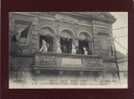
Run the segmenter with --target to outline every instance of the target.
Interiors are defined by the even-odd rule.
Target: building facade
[[[13,66],[13,68],[18,66],[22,68],[29,68],[36,73],[40,73],[42,71],[50,71],[51,73],[62,74],[88,74],[93,73],[105,76],[105,74],[116,75],[118,76],[118,67],[116,63],[114,43],[112,33],[112,25],[116,20],[110,13],[106,12],[10,12],[9,15],[9,40],[10,38],[11,67]]]

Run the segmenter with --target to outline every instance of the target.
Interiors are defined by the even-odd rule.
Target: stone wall
[[[10,18],[11,18],[10,21],[12,25],[10,25],[13,30],[14,30],[14,20],[23,20],[32,22],[32,32],[27,40],[29,40],[30,38],[29,45],[27,46],[31,46],[26,50],[31,50],[29,51],[24,51],[27,52],[31,52],[33,53],[39,50],[39,35],[45,35],[44,33],[47,31],[43,31],[43,28],[48,27],[51,29],[55,37],[56,38],[60,37],[63,30],[70,30],[72,33],[73,39],[79,40],[79,35],[81,32],[85,32],[94,39],[94,46],[95,52],[93,52],[97,54],[104,55],[102,54],[110,55],[110,49],[113,43],[112,36],[112,24],[110,23],[103,22],[95,20],[88,20],[81,18],[77,18],[67,15],[57,14],[53,15],[48,13],[43,14],[43,16],[39,15],[39,13],[13,13]],[[56,49],[56,42],[54,45],[54,52]],[[101,34],[102,33],[104,34]]]
[[[93,19],[92,20],[90,19],[77,17],[65,14],[64,15],[60,13],[56,14],[44,13],[46,14],[41,15],[38,13],[30,13],[26,12],[28,13],[14,13],[10,14],[9,25],[10,23],[9,27],[10,33],[14,33],[15,27],[15,20],[21,20],[29,22],[32,22],[31,29],[29,35],[25,40],[29,42],[25,47],[25,45],[22,47],[24,55],[25,54],[33,54],[39,51],[39,39],[40,35],[50,35],[54,38],[53,51],[55,53],[56,53],[57,47],[57,40],[60,39],[60,38],[62,31],[66,30],[70,31],[71,35],[72,39],[73,37],[73,42],[79,43],[78,42],[78,41],[80,38],[80,33],[85,32],[83,33],[87,33],[88,36],[91,37],[91,41],[93,41],[93,46],[92,50],[94,55],[98,55],[108,57],[110,57],[111,53],[111,46],[113,46],[112,29],[112,23],[102,21]],[[108,66],[115,67],[104,63],[103,65]],[[90,63],[95,62],[95,64],[97,64],[96,60],[95,60]],[[110,63],[113,64],[115,63]],[[21,38],[20,40],[22,40]],[[88,59],[87,61],[89,61]]]

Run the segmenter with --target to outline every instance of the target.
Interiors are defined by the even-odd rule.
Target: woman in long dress
[[[76,48],[74,44],[72,44],[72,54],[76,54]]]
[[[46,41],[44,40],[42,40],[42,47],[40,48],[40,52],[47,53],[48,49],[48,45]]]
[[[84,52],[84,55],[88,55],[88,51],[87,51],[86,47],[83,48]]]
[[[57,44],[57,53],[61,54],[62,52],[60,42],[58,39]]]

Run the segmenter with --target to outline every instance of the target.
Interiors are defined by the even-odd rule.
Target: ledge
[[[79,58],[99,58],[100,60],[101,57],[97,55],[88,55],[78,54],[72,55],[74,54],[69,54],[63,53],[61,54],[49,52],[47,53],[36,52],[35,55],[40,55],[51,56],[62,57],[66,57]]]
[[[60,57],[66,57],[79,58],[96,58],[101,59],[102,57],[98,55],[88,55],[78,54],[72,55],[74,54],[69,54],[63,53],[61,54],[52,52],[44,53],[38,52],[36,52],[32,54],[26,54],[20,53],[22,54],[15,54],[10,56],[13,57],[33,57],[37,55],[51,56]]]
[[[56,70],[63,71],[61,70],[66,71],[103,71],[104,69],[104,67],[102,66],[88,67],[54,67],[56,66],[52,67],[54,66],[49,67],[41,66],[33,65],[33,69],[36,70],[36,69],[45,70],[45,69],[48,70]]]

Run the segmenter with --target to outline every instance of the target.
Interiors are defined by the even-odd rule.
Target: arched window
[[[92,43],[91,36],[88,36],[90,35],[86,32],[81,32],[79,35],[79,54],[84,54],[84,50],[86,50],[88,55],[92,54]]]
[[[39,42],[39,48],[41,49],[43,42],[43,40],[46,42],[47,52],[52,52],[53,50],[54,38],[53,40],[54,36],[54,32],[53,29],[52,29],[49,27],[43,27],[43,29],[42,27],[40,31]]]
[[[61,49],[63,53],[71,53],[72,47],[72,43],[73,33],[69,30],[63,30],[61,33],[60,44],[61,42]]]

